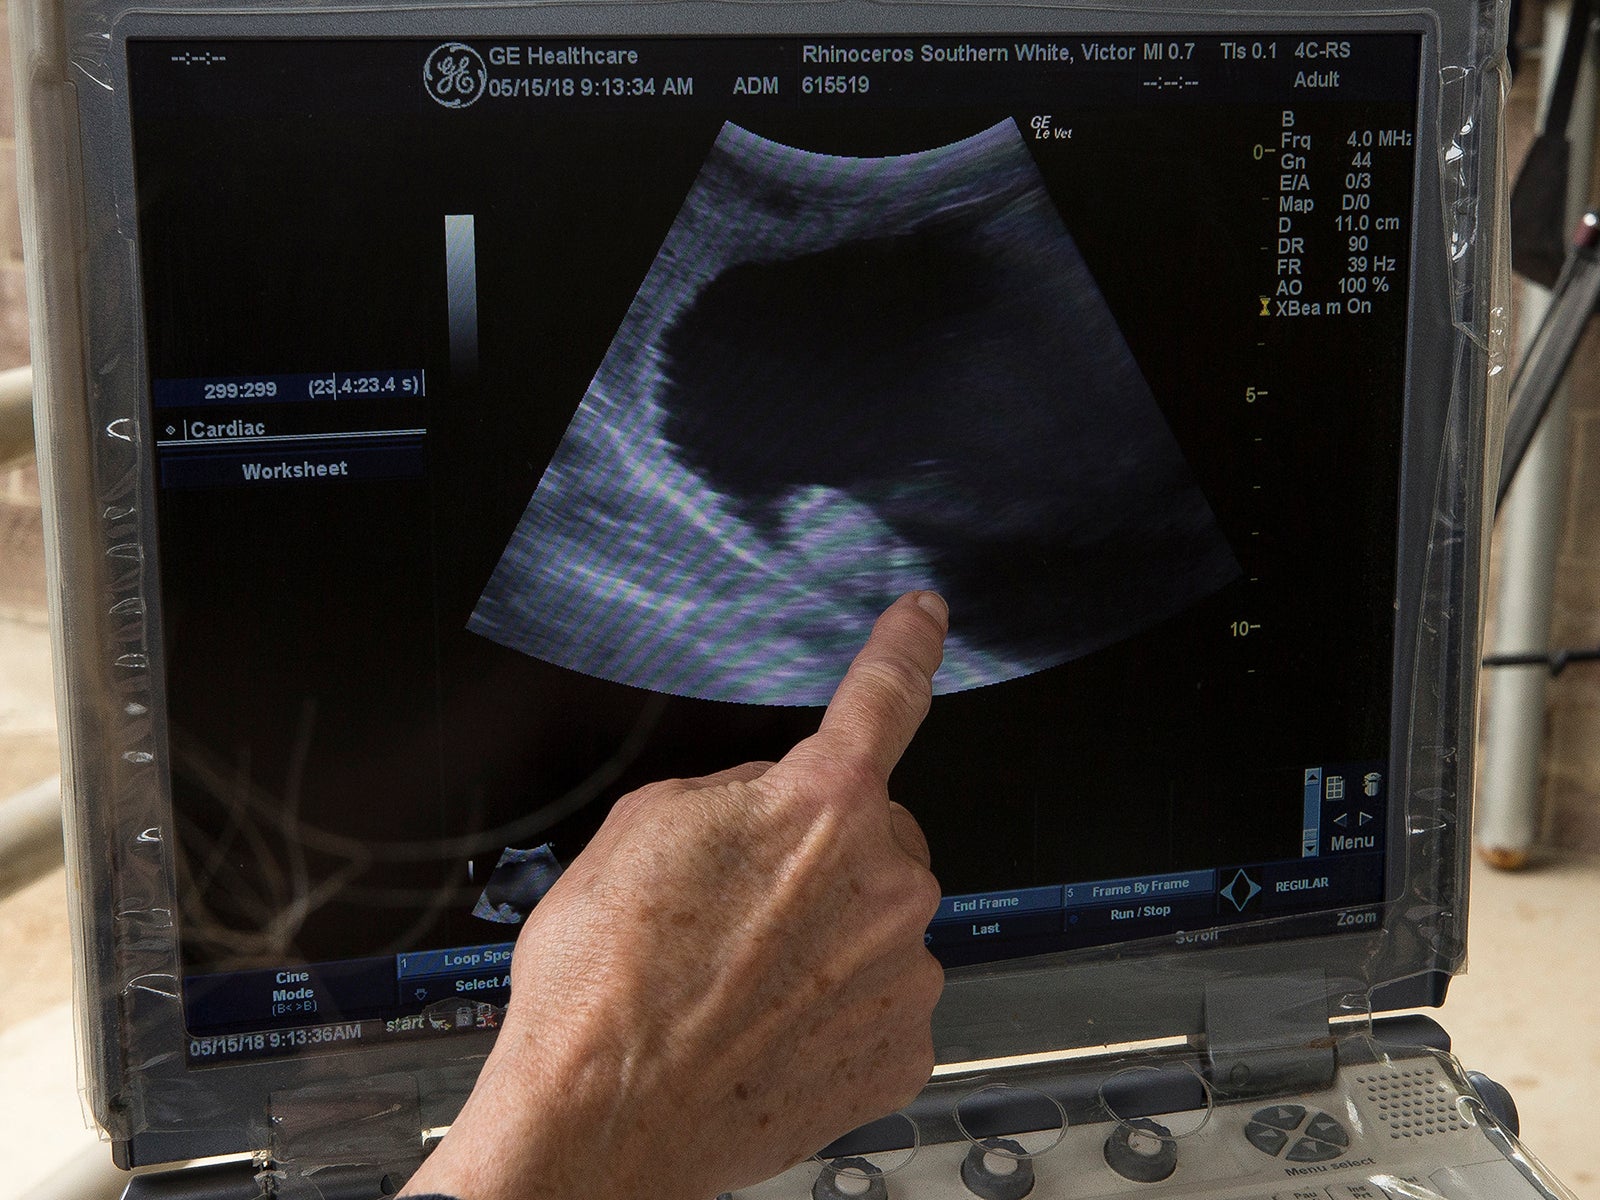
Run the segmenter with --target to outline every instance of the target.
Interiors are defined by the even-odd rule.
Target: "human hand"
[[[943,601],[927,592],[904,596],[884,613],[831,701],[817,733],[796,745],[780,762],[748,764],[702,778],[654,783],[619,800],[593,839],[528,918],[513,959],[511,1002],[497,1042],[455,1126],[403,1193],[443,1192],[469,1200],[583,1196],[587,1200],[698,1200],[775,1175],[850,1129],[906,1103],[926,1081],[934,1064],[929,1021],[944,979],[922,936],[941,895],[921,830],[910,813],[887,798],[887,778],[927,712],[948,619]]]

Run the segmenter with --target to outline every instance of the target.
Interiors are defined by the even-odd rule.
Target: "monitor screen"
[[[952,631],[930,715],[890,785],[925,828],[945,897],[927,943],[949,967],[1142,940],[1314,937],[1378,922],[1386,890],[1402,428],[1405,415],[1421,37],[1412,33],[1180,35],[128,41],[128,65],[158,531],[159,627],[189,1062],[199,1065],[494,1027],[520,923],[627,790],[781,754],[807,733],[877,613],[903,590],[934,587],[950,601]]]

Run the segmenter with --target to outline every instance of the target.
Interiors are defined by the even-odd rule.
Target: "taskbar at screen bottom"
[[[927,946],[948,967],[1116,944],[1128,947],[1147,942],[1153,950],[1197,950],[1237,942],[1327,936],[1375,928],[1382,922],[1383,864],[1380,852],[945,897],[927,933]],[[273,969],[187,977],[185,983],[189,1066],[349,1050],[359,1046],[493,1031],[498,1028],[510,995],[511,942]]]
[[[191,1067],[349,1050],[365,1045],[384,1044],[498,1030],[503,1016],[507,991],[497,1003],[484,1000],[434,1003],[427,1010],[395,1017],[360,1019],[213,1034],[189,1033],[186,1046],[186,1060]]]
[[[925,937],[928,947],[946,968],[1116,944],[1131,948],[1140,943],[1179,947],[1317,935],[1376,927],[1385,884],[1382,852],[1362,852],[1055,886],[945,897]]]

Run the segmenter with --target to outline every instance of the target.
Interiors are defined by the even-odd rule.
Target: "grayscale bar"
[[[476,270],[475,217],[471,214],[445,216],[445,239],[447,274],[447,300],[452,373],[458,377],[475,373],[478,366],[478,316]]]

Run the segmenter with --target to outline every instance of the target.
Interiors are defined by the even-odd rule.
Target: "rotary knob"
[[[1031,1158],[1019,1143],[1006,1138],[989,1138],[972,1144],[960,1168],[962,1181],[970,1192],[984,1200],[1021,1200],[1031,1192],[1035,1182],[1035,1175]]]
[[[833,1159],[824,1165],[811,1190],[812,1200],[887,1200],[888,1190],[880,1170],[866,1159],[857,1157]]]
[[[1119,1123],[1104,1144],[1104,1156],[1107,1163],[1119,1176],[1135,1182],[1152,1183],[1167,1179],[1177,1166],[1177,1146],[1168,1129],[1147,1118],[1136,1118]]]

